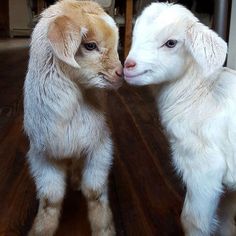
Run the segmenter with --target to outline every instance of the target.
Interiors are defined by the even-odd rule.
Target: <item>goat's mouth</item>
[[[151,70],[145,70],[141,72],[137,73],[134,73],[124,70],[124,76],[125,80],[128,80],[142,76],[149,72]]]

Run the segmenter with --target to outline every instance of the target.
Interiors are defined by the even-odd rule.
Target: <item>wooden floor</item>
[[[107,113],[112,132],[115,145],[115,160],[110,176],[110,199],[113,212],[118,236],[162,236],[169,235],[178,236],[182,235],[179,219],[183,200],[184,190],[180,188],[181,182],[175,174],[171,164],[167,143],[163,135],[155,109],[154,100],[148,88],[136,88],[125,85],[117,92],[108,92],[107,99]],[[22,105],[22,88],[27,68],[28,50],[26,40],[0,42],[0,236],[22,236],[26,235],[36,214],[38,203],[36,199],[34,183],[29,175],[25,157],[28,147],[28,142],[22,130],[22,116],[23,112]],[[74,192],[68,189],[63,209],[60,226],[56,235],[58,236],[91,235],[87,218],[86,203],[80,192]]]

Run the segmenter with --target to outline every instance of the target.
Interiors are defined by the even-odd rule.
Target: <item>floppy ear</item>
[[[190,52],[196,61],[201,67],[202,68],[205,75],[209,75],[217,69],[221,67],[224,63],[226,57],[227,49],[227,45],[225,41],[221,38],[213,31],[206,26],[198,22],[196,22],[188,29],[187,34],[187,41],[186,39],[187,46]]]
[[[51,45],[54,53],[59,59],[72,66],[78,68],[80,68],[74,57],[78,49],[82,39],[83,33],[81,27],[78,27],[69,17],[65,16],[59,16],[49,25],[48,34],[48,38]]]

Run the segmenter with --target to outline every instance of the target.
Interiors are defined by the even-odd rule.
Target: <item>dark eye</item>
[[[84,43],[84,47],[89,51],[91,51],[97,49],[97,46],[95,42],[91,42],[87,43]]]
[[[177,42],[177,40],[173,40],[172,39],[168,40],[165,44],[166,47],[170,48],[174,48],[176,46]]]

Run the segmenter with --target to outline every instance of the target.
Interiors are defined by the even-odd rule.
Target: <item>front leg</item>
[[[82,181],[81,185],[82,191],[87,200],[89,213],[88,214],[93,236],[111,236],[115,235],[115,231],[113,221],[112,213],[110,209],[108,198],[108,176],[111,164],[112,164],[112,144],[111,139],[108,137],[98,144],[94,150],[89,154],[85,165],[82,177]]]
[[[61,208],[65,193],[66,183],[66,166],[48,157],[44,152],[33,149],[35,148],[30,148],[28,155],[28,160],[30,168],[31,173],[35,181],[37,191],[37,195],[39,199],[39,208],[32,227],[27,236],[53,236],[57,229],[59,222]]]
[[[190,236],[208,236],[212,234],[216,228],[217,224],[216,213],[216,209],[218,205],[222,187],[221,184],[221,178],[222,174],[217,172],[209,168],[209,170],[205,172],[201,172],[201,169],[194,169],[191,171],[188,170],[188,175],[184,177],[187,187],[187,191],[184,204],[183,210],[181,216],[181,221],[184,229],[185,235]]]

